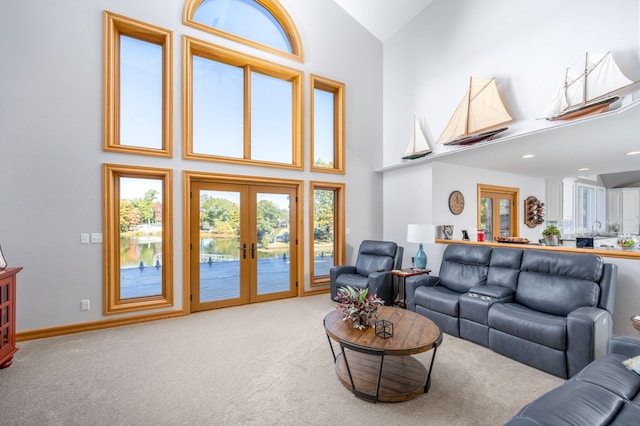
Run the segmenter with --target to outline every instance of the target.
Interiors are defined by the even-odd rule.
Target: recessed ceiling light
[[[584,168],[579,168],[578,171],[587,171],[590,169],[587,167],[582,167]]]
[[[525,154],[524,156],[523,154],[521,158],[526,159],[535,157],[535,155],[533,154]]]
[[[640,151],[633,151],[626,153],[626,155],[636,155],[640,154]]]

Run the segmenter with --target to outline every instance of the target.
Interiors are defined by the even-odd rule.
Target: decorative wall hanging
[[[534,228],[544,222],[544,208],[545,204],[532,195],[525,200],[525,224],[530,228]]]

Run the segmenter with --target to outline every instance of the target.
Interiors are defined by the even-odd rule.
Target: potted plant
[[[561,233],[557,226],[550,223],[542,232],[543,238],[544,236],[545,245],[550,246],[559,246],[559,240]]]
[[[357,289],[350,286],[338,288],[335,300],[339,302],[336,307],[339,311],[343,312],[344,316],[343,321],[349,320],[353,322],[353,327],[362,330],[368,326],[373,324],[373,320],[377,317],[377,312],[378,306],[382,305],[384,301],[375,295],[370,295],[368,289]]]

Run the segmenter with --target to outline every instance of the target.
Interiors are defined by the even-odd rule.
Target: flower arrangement
[[[379,306],[384,304],[383,300],[375,295],[369,294],[369,289],[357,289],[350,286],[338,288],[336,299],[339,303],[335,307],[340,311],[344,313],[343,321],[349,320],[353,321],[353,327],[362,330],[373,323],[373,319],[377,319],[377,311]]]

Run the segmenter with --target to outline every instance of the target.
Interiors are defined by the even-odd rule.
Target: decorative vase
[[[545,238],[545,245],[550,246],[558,246],[559,244],[559,239],[558,235],[546,235]]]
[[[427,257],[425,252],[424,252],[422,243],[420,243],[419,246],[418,250],[415,257],[415,265],[417,269],[425,269],[426,267],[427,261]]]

